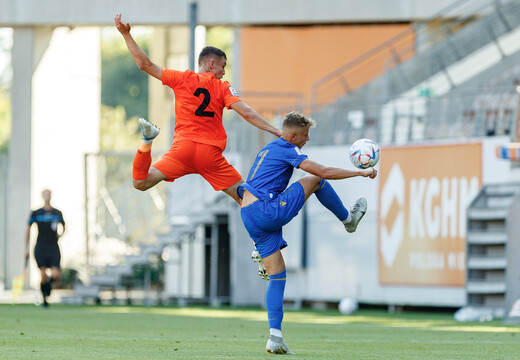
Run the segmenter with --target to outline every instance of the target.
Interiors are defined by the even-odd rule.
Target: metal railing
[[[520,2],[516,0],[507,1],[487,0],[465,0],[457,1],[437,14],[419,28],[409,28],[396,36],[318,80],[312,85],[310,100],[313,105],[312,112],[319,111],[322,107],[343,97],[352,95],[378,97],[384,100],[408,90],[422,81],[446,68],[463,57],[491,42],[496,42],[497,38],[520,24]]]
[[[168,215],[165,211],[168,197],[166,184],[162,182],[146,192],[141,192],[133,188],[132,179],[132,163],[136,153],[97,153],[85,155],[85,193],[86,197],[85,222],[85,227],[87,246],[87,268],[106,265],[101,263],[92,254],[92,250],[103,243],[105,239],[118,239],[121,244],[126,245],[128,249],[136,248],[142,245],[155,243],[157,235],[168,231]]]
[[[396,97],[388,99],[384,102],[380,99],[363,99],[357,103],[351,102],[348,107],[342,102],[334,103],[313,116],[318,126],[310,131],[312,146],[327,145],[348,145],[360,138],[370,138],[382,145],[410,143],[436,139],[459,139],[500,135],[513,135],[516,131],[516,121],[519,97],[515,85],[497,86],[487,89],[483,88],[463,90],[436,97]]]

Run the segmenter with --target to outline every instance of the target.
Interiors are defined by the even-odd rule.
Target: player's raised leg
[[[133,162],[133,184],[136,189],[144,191],[154,186],[161,181],[166,179],[166,176],[156,169],[150,166],[152,161],[151,154],[151,149],[153,140],[159,133],[161,129],[140,117],[139,122],[142,134],[142,139]]]
[[[307,175],[298,181],[304,189],[306,201],[310,195],[314,193],[322,205],[331,211],[344,225],[346,230],[351,233],[355,231],[360,221],[366,212],[367,208],[367,204],[366,199],[362,197],[357,200],[352,207],[350,212],[346,209],[341,200],[331,185],[326,180],[314,175]]]

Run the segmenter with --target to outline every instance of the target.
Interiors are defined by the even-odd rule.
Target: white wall
[[[84,200],[84,153],[99,151],[100,77],[100,29],[90,28],[57,28],[54,32],[50,44],[34,74],[33,84],[32,155],[31,208],[35,209],[42,206],[41,191],[44,187],[53,190],[52,204],[63,212],[66,223],[66,233],[60,241],[62,256],[62,267],[84,265],[85,244]],[[31,286],[36,287],[39,276],[32,276]],[[33,236],[38,232],[33,227]]]

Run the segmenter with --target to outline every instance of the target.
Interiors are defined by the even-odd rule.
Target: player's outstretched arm
[[[318,163],[309,159],[303,160],[298,167],[303,170],[320,177],[323,179],[344,179],[359,176],[368,177],[372,179],[377,176],[377,170],[374,168],[361,169],[357,170],[352,170],[333,167],[328,167]]]
[[[267,121],[254,110],[243,101],[239,101],[232,104],[231,108],[241,115],[244,119],[254,126],[270,133],[277,137],[281,137],[281,131]]]
[[[161,67],[151,61],[143,50],[139,46],[135,41],[130,33],[131,27],[129,23],[123,23],[121,20],[121,14],[117,14],[114,19],[117,30],[120,32],[124,39],[131,55],[133,58],[137,66],[143,71],[156,78],[160,80],[162,79],[162,71]]]

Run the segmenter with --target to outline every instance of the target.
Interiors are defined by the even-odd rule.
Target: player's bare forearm
[[[352,170],[330,167],[324,167],[319,173],[314,175],[319,176],[324,179],[335,180],[345,179],[360,176],[368,176],[365,170]]]
[[[332,167],[325,166],[318,163],[309,159],[305,159],[299,166],[299,168],[310,173],[320,177],[324,179],[334,180],[338,180],[343,179],[360,176],[372,178],[372,179],[377,176],[377,172],[374,168],[370,168],[361,170],[352,170],[340,168]]]
[[[257,114],[248,119],[245,120],[249,122],[249,123],[260,129],[261,129],[270,133],[277,137],[281,137],[281,130],[275,127],[264,119],[258,114]]]
[[[138,45],[129,33],[123,36],[130,53],[139,69],[160,80],[162,76],[162,69],[151,61],[146,54]]]
[[[239,101],[231,105],[231,108],[237,112],[248,122],[254,126],[260,129],[268,132],[272,134],[277,137],[281,137],[281,130],[280,130],[268,122],[253,109],[246,104],[242,101]]]

